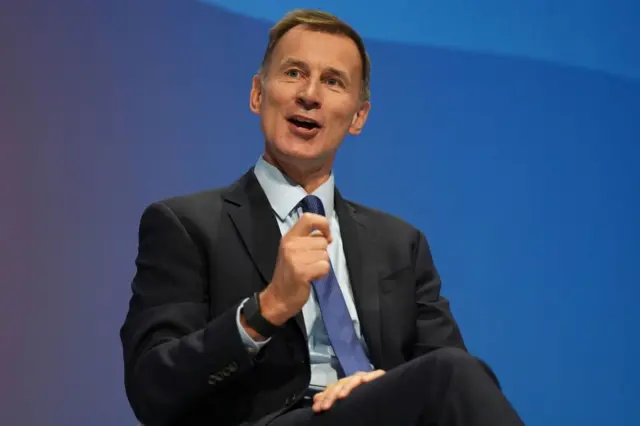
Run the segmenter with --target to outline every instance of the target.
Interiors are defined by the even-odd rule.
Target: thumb
[[[315,233],[315,237],[320,232],[330,243],[332,240],[329,223],[326,217],[311,213],[304,213],[294,226],[290,229],[289,234],[296,236],[308,236]]]

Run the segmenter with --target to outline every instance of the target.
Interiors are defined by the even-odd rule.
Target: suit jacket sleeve
[[[414,259],[416,283],[416,298],[418,315],[417,320],[417,336],[414,356],[419,356],[432,350],[445,347],[455,347],[466,350],[459,328],[450,309],[449,301],[440,294],[441,288],[441,281],[433,262],[432,257],[426,238],[423,233],[418,231],[414,244]]]
[[[449,301],[441,295],[441,281],[433,262],[432,256],[426,238],[422,232],[418,232],[417,238],[414,247],[414,261],[416,277],[416,297],[418,313],[417,322],[417,337],[415,346],[414,357],[418,356],[439,348],[450,347],[458,348],[467,351],[459,328],[450,309]],[[486,362],[474,356],[498,387],[500,386],[497,376]]]
[[[206,257],[185,226],[171,209],[161,202],[148,206],[140,221],[138,254],[136,260],[136,273],[133,280],[129,311],[121,330],[125,367],[125,388],[133,410],[140,421],[153,425],[170,424],[204,398],[211,396],[242,376],[253,364],[239,333],[236,322],[236,315],[239,303],[215,318],[210,318]]]

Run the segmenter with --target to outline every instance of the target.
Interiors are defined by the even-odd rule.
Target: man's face
[[[278,163],[286,163],[299,167],[318,167],[332,163],[336,151],[347,133],[358,135],[364,125],[370,107],[369,102],[361,100],[362,80],[362,64],[356,44],[347,36],[316,32],[299,26],[293,28],[282,37],[274,50],[264,80],[254,77],[251,93],[250,104],[252,111],[260,115],[262,129],[265,137],[267,155]]]

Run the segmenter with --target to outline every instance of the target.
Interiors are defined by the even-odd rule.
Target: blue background
[[[400,215],[426,232],[451,305],[471,351],[486,359],[498,373],[507,394],[528,425],[635,425],[640,417],[637,330],[640,325],[637,269],[640,258],[640,147],[640,3],[620,0],[508,1],[256,1],[29,1],[5,0],[0,15],[0,195],[1,276],[0,425],[115,425],[136,424],[125,399],[118,330],[126,313],[139,218],[145,204],[163,197],[229,184],[255,162],[263,148],[257,118],[248,111],[249,84],[262,56],[269,26],[292,7],[319,6],[349,21],[365,36],[372,61],[372,112],[362,137],[346,139],[336,165],[337,183],[346,197]]]

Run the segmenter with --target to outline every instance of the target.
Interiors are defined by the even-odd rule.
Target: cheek
[[[274,93],[270,93],[271,91],[263,98],[261,113],[267,126],[272,129],[284,127],[286,123],[280,118],[284,116],[286,101],[282,95],[283,94]]]
[[[265,87],[263,102],[271,108],[281,108],[294,99],[295,99],[295,89],[294,85],[288,85],[277,81],[273,81]]]
[[[274,104],[270,103],[263,103],[261,111],[261,119],[265,130],[271,132],[275,131],[282,126],[278,118],[279,114],[279,110]]]
[[[332,131],[343,133],[346,133],[352,124],[354,115],[354,113],[350,111],[345,111],[335,115],[333,122],[335,124],[331,127],[335,127]]]
[[[351,125],[355,115],[358,110],[358,104],[353,100],[351,96],[337,96],[332,99],[330,103],[328,101],[325,105],[328,111],[331,111],[331,118],[336,127],[343,129],[347,128]]]

